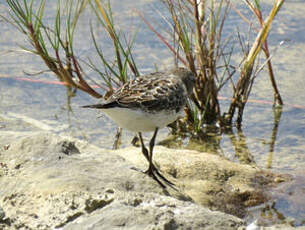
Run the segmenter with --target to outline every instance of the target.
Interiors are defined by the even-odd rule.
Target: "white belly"
[[[141,110],[134,110],[123,108],[113,108],[109,109],[102,109],[103,112],[120,127],[131,131],[138,132],[145,132],[154,131],[157,127],[162,128],[176,120],[181,115],[181,111],[177,113],[175,111],[169,112],[164,111],[152,114],[140,111]]]

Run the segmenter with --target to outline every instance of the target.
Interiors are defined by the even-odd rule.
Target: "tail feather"
[[[115,100],[114,102],[106,103],[103,104],[103,103],[91,105],[86,105],[80,107],[84,108],[88,108],[101,109],[106,109],[110,108],[121,107]]]
[[[104,104],[96,104],[92,105],[88,105],[80,106],[83,108],[93,108],[100,109],[104,108]]]

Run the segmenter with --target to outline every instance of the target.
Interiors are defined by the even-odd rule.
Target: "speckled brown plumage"
[[[87,106],[87,107],[104,109],[117,107],[133,109],[139,109],[148,112],[155,113],[164,110],[173,110],[178,112],[185,105],[189,92],[187,86],[183,80],[186,78],[185,81],[190,84],[194,81],[192,73],[183,68],[179,68],[165,72],[157,72],[141,76],[128,82],[114,92],[115,93],[105,101],[99,105]]]

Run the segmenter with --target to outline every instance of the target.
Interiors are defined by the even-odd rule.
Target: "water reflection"
[[[276,206],[276,202],[272,201],[259,206],[259,208],[255,208],[249,209],[250,214],[249,214],[248,218],[248,222],[253,222],[251,221],[256,220],[256,224],[260,226],[268,226],[278,224],[288,224],[292,226],[293,226],[293,223],[287,218],[285,216],[281,211],[277,210]],[[251,215],[251,212],[256,213],[253,215]]]
[[[272,166],[272,161],[273,157],[274,149],[275,144],[278,132],[279,125],[282,114],[282,106],[278,106],[273,108],[273,117],[274,119],[273,126],[270,143],[269,149],[269,153],[268,155],[266,168],[270,169]]]
[[[305,223],[305,182],[304,177],[298,176],[294,176],[293,180],[289,182],[280,185],[272,189],[272,200],[260,206],[254,207],[248,209],[249,214],[247,218],[247,222],[253,222],[255,219],[259,225],[266,226],[277,224],[287,224],[291,226],[303,226]]]
[[[234,147],[235,152],[235,156],[241,164],[242,163],[247,164],[256,165],[256,163],[252,154],[251,154],[246,141],[246,137],[243,133],[242,129],[240,127],[236,132],[235,134],[232,129],[228,130],[226,130],[225,135],[226,135],[230,138],[232,146]]]
[[[245,164],[257,165],[254,154],[251,153],[249,146],[247,142],[247,137],[244,133],[241,127],[237,129],[231,127],[221,130],[214,126],[205,126],[196,136],[188,135],[183,137],[174,135],[170,135],[166,138],[158,143],[169,148],[183,148],[205,152],[214,153],[239,162]],[[267,144],[269,145],[267,161],[267,167],[268,169],[272,167],[272,163],[274,151],[278,134],[278,131],[282,114],[282,106],[277,106],[272,108],[273,114],[273,119],[272,130],[270,136],[270,140]],[[228,148],[223,148],[223,143],[226,142],[226,138],[230,140],[230,145],[234,152],[234,157],[230,158],[226,153]],[[266,137],[269,134],[264,130]]]
[[[66,86],[66,95],[67,99],[66,108],[68,112],[72,112],[71,102],[72,98],[76,96],[77,89],[75,88],[70,87],[72,86]]]

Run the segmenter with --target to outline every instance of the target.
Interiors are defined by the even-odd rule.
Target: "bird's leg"
[[[147,160],[148,162],[149,160],[149,154],[147,148],[145,146],[142,136],[141,132],[138,133],[142,149],[142,152],[145,157]]]
[[[149,165],[148,172],[154,172],[164,181],[168,184],[170,185],[174,185],[174,184],[164,177],[158,170],[154,165],[152,161],[153,157],[153,149],[155,144],[155,140],[158,132],[158,128],[156,128],[152,138],[149,144]]]
[[[145,157],[149,163],[149,167],[146,173],[150,175],[151,174],[153,174],[153,171],[157,171],[157,170],[152,161],[153,152],[153,148],[155,143],[155,139],[158,131],[158,129],[157,127],[152,138],[149,144],[149,153],[145,146],[141,132],[139,132],[139,136],[142,148],[142,152]]]
[[[154,171],[158,172],[158,171],[155,166],[154,166],[152,161],[153,157],[153,149],[155,144],[155,140],[158,132],[158,128],[156,128],[154,132],[153,136],[150,141],[149,146],[149,157],[148,162],[149,160],[149,165],[148,172],[152,172]]]
[[[166,187],[157,177],[154,173],[154,171],[156,171],[158,175],[160,175],[159,174],[155,166],[153,165],[152,160],[152,154],[148,152],[147,148],[145,146],[142,136],[141,132],[138,132],[142,148],[142,152],[145,157],[149,163],[149,167],[147,171],[145,171],[145,173],[152,177],[162,188],[164,188]],[[154,136],[156,136],[157,132],[156,130]],[[154,141],[153,139],[152,146],[154,145]],[[152,150],[151,146],[150,148],[150,152]]]
[[[159,180],[156,176],[156,175],[160,177],[163,181],[172,187],[174,184],[164,177],[158,170],[153,163],[152,158],[153,160],[153,149],[155,144],[155,140],[158,132],[158,128],[156,128],[152,138],[149,144],[149,153],[148,151],[144,144],[143,137],[142,139],[142,135],[139,131],[139,136],[142,148],[142,152],[145,157],[148,160],[149,164],[149,168],[144,172],[149,175],[158,182],[161,186],[161,187],[165,187]]]

